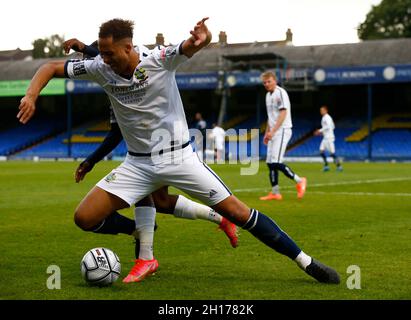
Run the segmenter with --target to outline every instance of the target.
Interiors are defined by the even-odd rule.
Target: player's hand
[[[263,139],[263,143],[266,145],[267,145],[269,141],[270,141],[272,137],[270,137],[270,132],[266,132]]]
[[[209,36],[211,40],[211,35],[205,23],[205,21],[209,19],[210,18],[206,17],[199,21],[194,28],[194,30],[191,30],[190,33],[191,34],[193,38],[192,38],[194,46],[198,46],[206,42]]]
[[[314,135],[317,136],[321,135],[321,131],[318,129],[314,131]]]
[[[78,167],[76,170],[75,175],[75,179],[76,183],[78,183],[83,180],[86,174],[91,171],[94,165],[91,164],[87,161],[83,161]]]
[[[273,137],[273,133],[270,131],[272,130],[268,131],[267,131],[264,136],[264,144],[268,144],[268,140],[269,142]]]
[[[68,40],[63,43],[63,47],[66,54],[68,54],[70,51],[72,49],[77,52],[83,52],[84,48],[85,48],[85,44],[75,38],[73,38]]]
[[[31,119],[34,114],[35,110],[35,100],[30,97],[26,95],[22,98],[20,102],[19,109],[20,110],[17,115],[17,117],[21,123],[25,124]]]

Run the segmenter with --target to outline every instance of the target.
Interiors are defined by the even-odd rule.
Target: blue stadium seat
[[[65,124],[63,120],[42,118],[35,118],[25,125],[19,125],[11,129],[0,132],[0,155],[9,155],[33,144],[40,141],[45,138],[58,132],[60,132],[65,129]]]

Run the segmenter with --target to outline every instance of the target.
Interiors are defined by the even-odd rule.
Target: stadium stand
[[[0,155],[9,155],[40,142],[46,138],[61,132],[65,129],[65,125],[64,121],[55,119],[51,120],[44,118],[35,118],[26,125],[19,125],[13,128],[0,132]],[[49,126],[51,122],[53,125]]]
[[[411,129],[411,113],[398,113],[396,114],[385,114],[378,117],[373,120],[372,125],[372,131],[374,132],[379,129],[389,129],[387,128],[397,129],[404,128]],[[368,125],[363,125],[360,129],[356,131],[351,135],[345,138],[346,141],[351,142],[356,142],[361,141],[367,137],[368,133]]]
[[[399,129],[400,130],[386,129],[381,129],[374,133],[372,138],[373,144],[373,156],[380,158],[388,157],[395,158],[406,158],[411,156],[411,130]]]
[[[365,158],[367,155],[367,141],[357,142],[347,142],[343,139],[348,136],[355,132],[359,128],[337,128],[335,131],[336,140],[335,143],[337,154],[338,156],[342,156],[348,158]],[[290,149],[286,154],[287,156],[298,157],[308,157],[319,156],[319,148],[322,138],[321,136],[311,136],[305,140],[302,144]]]
[[[14,128],[0,133],[1,145],[0,154],[8,155],[12,158],[31,158],[35,156],[45,158],[63,158],[68,156],[68,146],[67,133],[61,133],[56,136],[46,139],[59,128],[60,132],[64,129],[64,124],[60,123],[57,127],[51,129],[47,121],[35,120],[29,126]],[[406,124],[409,119],[406,114],[392,114],[378,117],[373,125],[375,129],[372,136],[372,155],[377,158],[411,158],[411,122],[408,122],[409,129]],[[315,157],[320,155],[318,150],[321,140],[321,136],[312,136],[313,131],[316,127],[315,122],[307,117],[293,119],[293,134],[286,156],[291,157]],[[336,124],[337,127],[335,131],[336,139],[335,143],[338,156],[348,159],[366,159],[368,154],[368,142],[366,138],[359,140],[350,140],[346,137],[351,137],[363,127],[361,123],[354,127],[355,120],[351,119],[343,119]],[[71,149],[71,156],[75,158],[85,158],[98,147],[106,135],[109,127],[107,122],[94,122],[80,126],[73,130]],[[227,121],[224,125],[225,129],[230,129],[227,125],[234,124],[232,128],[238,133],[240,129],[248,129],[248,134],[234,139],[240,143],[235,150],[230,150],[233,156],[243,158],[251,155],[251,141],[258,138],[250,134],[250,130],[256,127],[256,119],[250,116],[243,116]],[[260,125],[259,148],[259,155],[262,160],[266,155],[266,147],[263,143],[263,137],[265,129],[265,121]],[[124,140],[108,157],[124,157],[127,151]],[[230,138],[226,139],[226,151],[230,146]],[[388,128],[383,127],[386,122]]]
[[[411,120],[410,122],[407,114],[389,114],[377,117],[372,125],[373,129],[372,138],[372,155],[376,158],[411,158]],[[361,125],[360,128],[356,127],[344,127],[341,123],[337,123],[335,132],[336,140],[335,142],[337,154],[348,159],[365,159],[368,155],[368,135],[363,136],[362,134],[366,125]],[[287,156],[298,157],[310,157],[320,155],[318,150],[322,137],[320,136],[311,136],[305,140],[302,144],[293,147],[287,152]],[[341,121],[347,124],[350,120]]]
[[[99,123],[85,124],[74,129],[73,132],[71,142],[71,156],[75,158],[82,158],[86,157],[98,147],[103,140],[109,128],[108,123],[100,122]],[[67,133],[62,133],[39,144],[13,155],[13,158],[30,158],[35,156],[43,158],[63,158],[68,156],[68,148],[69,150]],[[124,141],[112,152],[111,156],[124,156],[127,151]]]

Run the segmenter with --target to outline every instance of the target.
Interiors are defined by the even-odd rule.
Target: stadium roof
[[[405,64],[411,63],[411,39],[405,38],[403,39],[375,40],[356,43],[309,46],[297,46],[280,44],[276,42],[272,42],[240,44],[231,44],[223,45],[213,44],[196,54],[189,63],[183,64],[179,69],[179,73],[200,73],[218,71],[224,62],[232,69],[236,66],[231,64],[234,62],[221,57],[246,57],[243,63],[249,63],[254,59],[261,57],[269,58],[282,57],[286,59],[289,66],[328,67],[357,66],[386,65]],[[35,72],[47,59],[36,59],[31,61],[0,61],[0,80],[16,80],[31,79]]]
[[[20,48],[16,48],[18,49],[12,50],[0,51],[0,61],[5,61],[24,60],[32,60],[32,50],[21,50]]]
[[[273,54],[285,58],[290,66],[340,67],[345,66],[368,66],[375,65],[406,64],[411,63],[411,39],[407,38],[402,39],[376,40],[355,43],[309,46],[294,46],[290,45],[282,46],[273,46],[256,43],[251,46],[233,49],[228,47],[224,47],[213,49],[206,49],[200,52],[191,59],[190,63],[180,67],[179,72],[218,71],[218,59],[219,55],[247,55],[252,56],[268,54]]]

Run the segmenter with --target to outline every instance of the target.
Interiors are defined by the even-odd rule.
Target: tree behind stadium
[[[33,47],[33,54],[32,52],[33,59],[45,58],[62,57],[64,56],[63,44],[64,40],[64,36],[60,36],[56,34],[47,38],[41,39],[37,39],[32,43]]]
[[[372,8],[366,17],[365,21],[361,23],[358,29],[358,35],[361,40],[390,39],[388,38],[404,38],[411,37],[411,0],[383,0],[378,6],[372,6]]]

